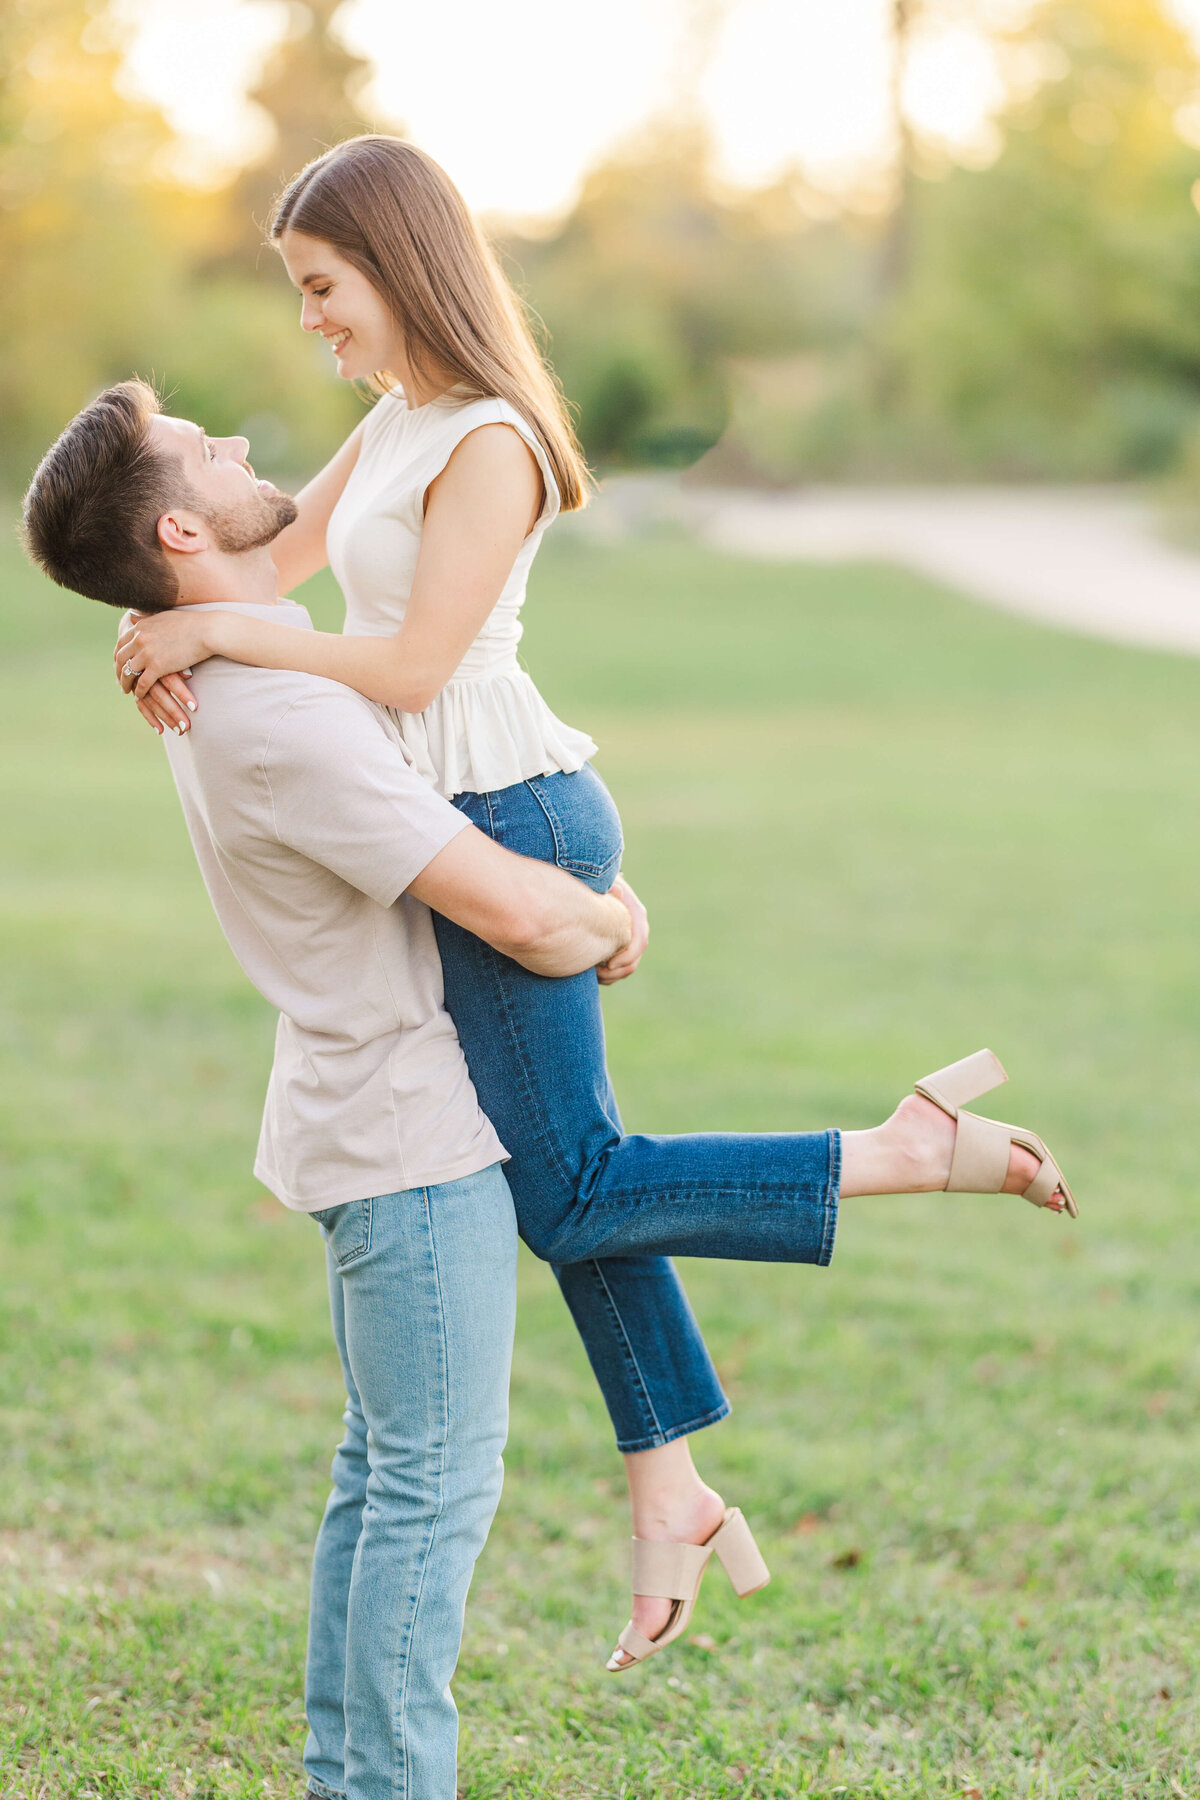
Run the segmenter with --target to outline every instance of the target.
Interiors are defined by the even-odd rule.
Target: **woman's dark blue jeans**
[[[670,1256],[828,1263],[836,1230],[840,1151],[838,1133],[625,1135],[607,1073],[599,985],[594,971],[559,980],[532,974],[449,921],[435,915],[448,1008],[455,1021],[478,1096],[511,1156],[505,1167],[522,1236],[534,1253],[551,1263],[576,1323],[624,1453],[655,1447],[725,1417],[729,1408]],[[480,829],[513,852],[557,864],[597,891],[607,891],[618,873],[622,848],[620,820],[602,780],[588,765],[576,773],[541,776],[496,792],[458,795],[453,803]]]

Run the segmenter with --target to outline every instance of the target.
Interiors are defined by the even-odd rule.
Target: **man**
[[[334,1330],[347,1388],[346,1429],[315,1554],[307,1677],[309,1784],[320,1800],[391,1800],[396,1792],[443,1800],[455,1796],[456,1715],[448,1686],[457,1658],[467,1586],[499,1497],[515,1292],[516,1229],[499,1139],[479,1108],[456,1034],[443,1005],[430,905],[542,975],[568,975],[607,961],[631,943],[632,914],[617,898],[598,896],[559,870],[510,855],[473,828],[411,771],[385,713],[332,681],[213,660],[202,667],[203,727],[166,741],[189,831],[220,922],[243,968],[281,1013],[255,1171],[289,1208],[314,1214],[326,1236]],[[29,551],[68,586],[137,603],[163,554],[177,573],[180,603],[234,606],[309,627],[304,609],[278,600],[267,545],[291,516],[292,501],[252,476],[242,457],[215,466],[204,500],[186,490],[178,459],[197,428],[159,414],[154,396],[133,382],[110,390],[75,419],[41,465],[26,502]],[[174,549],[200,521],[188,498],[206,515],[208,549]]]
[[[428,906],[541,976],[633,969],[645,936],[634,896],[596,895],[558,870],[502,851],[415,777],[385,713],[325,678],[210,659],[199,667],[203,725],[166,740],[190,833],[221,923],[248,975],[281,1012],[256,1172],[291,1207],[314,1214],[326,1236],[334,1327],[348,1388],[347,1426],[315,1555],[307,1683],[310,1791],[321,1800],[452,1799],[456,1718],[447,1685],[457,1654],[467,1584],[498,1498],[512,1315],[514,1224],[497,1135],[480,1110],[443,997]],[[976,1120],[956,1153],[957,1105],[995,1082],[996,1060],[983,1052],[903,1100],[890,1120],[871,1131],[614,1139],[586,1193],[557,1178],[558,1219],[537,1247],[560,1263],[676,1254],[828,1262],[841,1194],[1005,1190],[1059,1212],[1069,1200],[1039,1139]],[[74,419],[43,461],[25,499],[28,550],[58,582],[113,605],[237,607],[308,629],[304,610],[278,598],[268,545],[294,515],[294,502],[252,475],[242,438],[215,444],[194,424],[162,416],[152,390],[131,382],[109,390]],[[663,1528],[639,1559],[665,1620],[652,1637],[629,1628],[610,1668],[653,1654],[683,1629],[705,1553],[725,1517],[722,1500],[706,1488],[717,1518],[693,1536]]]

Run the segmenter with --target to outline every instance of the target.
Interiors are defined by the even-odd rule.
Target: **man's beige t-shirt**
[[[441,969],[429,910],[403,891],[468,822],[412,771],[396,730],[382,710],[339,683],[306,674],[253,668],[215,657],[194,671],[198,710],[187,734],[163,737],[200,867],[225,935],[248,977],[281,1014],[254,1173],[292,1210],[311,1211],[362,1198],[454,1180],[482,1170],[507,1155],[475,1096],[453,1023],[444,1007]],[[311,630],[304,608],[284,602],[225,608]]]

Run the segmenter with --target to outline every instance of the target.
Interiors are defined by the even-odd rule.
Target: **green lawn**
[[[627,1612],[620,1472],[602,1410],[549,1273],[525,1261],[506,1495],[474,1588],[457,1692],[464,1719],[462,1785],[469,1800],[790,1796],[1166,1796],[1200,1791],[1200,1690],[1194,1670],[1200,1551],[1195,1455],[1200,1407],[1198,956],[1200,664],[1076,641],[985,612],[892,570],[755,566],[665,540],[604,550],[566,536],[545,554],[529,609],[528,661],[555,707],[596,734],[628,827],[628,872],[650,905],[655,935],[642,974],[606,999],[617,1088],[634,1129],[782,1128],[873,1122],[925,1070],[989,1042],[1016,1077],[1000,1110],[1045,1132],[1071,1175],[1084,1215],[1076,1227],[1006,1199],[847,1202],[831,1270],[691,1263],[685,1275],[736,1407],[732,1421],[696,1440],[701,1467],[756,1524],[775,1580],[740,1606],[715,1576],[703,1593],[693,1642],[616,1681],[600,1665]],[[257,1189],[249,1170],[273,1022],[224,949],[191,858],[160,748],[110,684],[111,614],[35,584],[14,549],[0,553],[0,657],[3,1252],[0,1274],[0,1792],[8,1799],[298,1796],[306,1568],[340,1416],[317,1233]]]

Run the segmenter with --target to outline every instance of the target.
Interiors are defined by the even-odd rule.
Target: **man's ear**
[[[162,515],[157,524],[157,534],[160,545],[166,550],[178,553],[189,554],[209,548],[207,537],[199,520],[192,514],[182,509]]]

